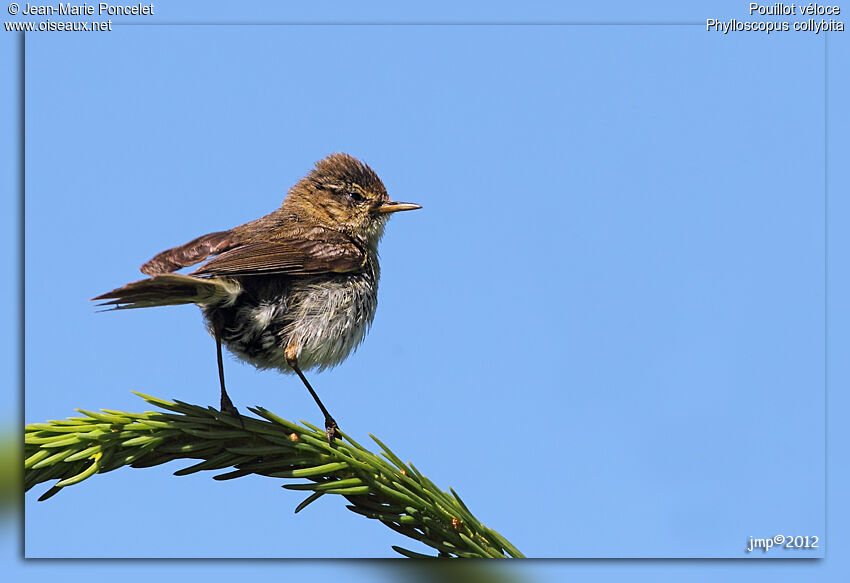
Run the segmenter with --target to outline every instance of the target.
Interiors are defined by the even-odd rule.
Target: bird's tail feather
[[[202,278],[179,274],[162,274],[146,279],[130,283],[94,298],[93,301],[105,300],[97,306],[108,306],[114,309],[129,309],[193,303],[198,304],[216,304],[231,305],[241,291],[241,286],[234,280],[218,278]]]

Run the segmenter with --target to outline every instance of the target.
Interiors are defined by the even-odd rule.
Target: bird
[[[298,375],[324,416],[328,441],[340,437],[338,425],[303,373],[314,368],[318,372],[341,363],[363,340],[376,314],[379,275],[378,245],[390,214],[422,208],[418,204],[392,201],[380,177],[365,163],[345,153],[332,153],[321,160],[289,190],[280,207],[265,216],[225,231],[213,232],[157,254],[139,268],[147,278],[127,284],[91,299],[107,310],[116,310],[187,304],[199,305],[207,328],[215,341],[222,411],[242,419],[225,389],[222,347],[259,369],[273,369]],[[175,272],[205,262],[190,273]]]

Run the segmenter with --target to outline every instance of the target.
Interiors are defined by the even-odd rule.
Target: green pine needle
[[[28,425],[25,429],[25,488],[56,481],[38,500],[46,500],[63,489],[97,474],[123,467],[150,467],[178,459],[199,461],[174,473],[179,476],[207,470],[233,469],[215,476],[215,480],[228,480],[251,474],[301,481],[284,485],[285,489],[311,492],[295,509],[296,514],[323,495],[337,494],[345,498],[351,511],[376,520],[406,536],[440,551],[440,556],[461,557],[523,557],[521,553],[496,532],[478,522],[454,490],[442,491],[410,464],[406,464],[373,435],[382,455],[374,454],[345,435],[330,446],[323,430],[306,423],[300,425],[287,421],[262,408],[250,408],[260,419],[243,417],[241,421],[209,407],[202,407],[178,401],[172,402],[136,393],[150,404],[170,412],[131,413],[111,410],[93,411],[77,410],[85,416]],[[407,557],[428,556],[393,545],[394,550]]]

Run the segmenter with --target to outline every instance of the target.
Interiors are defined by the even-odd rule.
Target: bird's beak
[[[376,212],[381,214],[388,213],[392,213],[402,211],[414,210],[422,208],[420,205],[412,203],[398,202],[390,201],[376,208]]]

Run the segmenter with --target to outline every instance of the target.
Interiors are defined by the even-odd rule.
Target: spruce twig
[[[497,533],[479,522],[455,493],[442,491],[411,465],[405,464],[385,445],[372,435],[383,457],[371,452],[343,433],[343,439],[329,445],[324,431],[309,424],[299,425],[285,420],[260,407],[249,409],[262,419],[243,417],[242,421],[213,409],[177,401],[172,402],[136,393],[149,403],[168,412],[131,413],[109,410],[97,412],[77,410],[85,416],[28,425],[25,429],[25,489],[58,479],[38,500],[46,500],[63,489],[95,475],[125,466],[148,467],[179,459],[200,460],[174,473],[179,476],[206,470],[230,470],[213,477],[219,481],[254,474],[299,481],[283,485],[290,490],[312,492],[294,510],[298,512],[323,495],[337,494],[345,498],[351,511],[379,521],[399,533],[419,541],[438,551],[440,556],[463,557],[523,557],[521,553]],[[393,545],[398,553],[412,558],[424,555]]]

